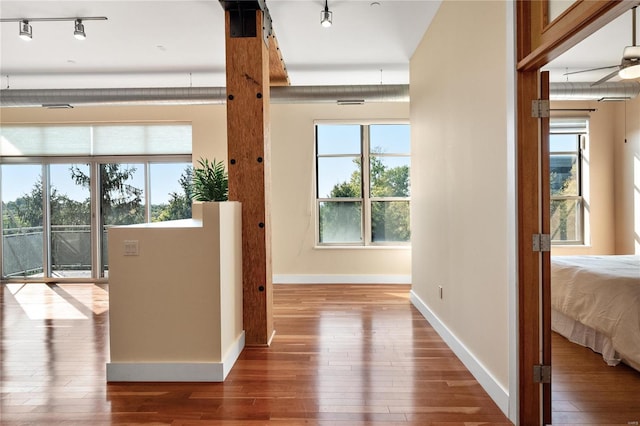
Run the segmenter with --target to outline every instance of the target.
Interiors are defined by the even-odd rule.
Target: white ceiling
[[[107,21],[84,21],[87,40],[80,41],[73,38],[73,22],[32,22],[33,40],[27,43],[18,37],[18,22],[2,22],[0,30],[0,88],[25,89],[130,87],[218,87],[225,86],[224,13],[218,0],[124,1],[111,0],[95,1],[82,0],[64,1],[1,0],[0,18],[28,18],[106,16]],[[323,0],[267,0],[276,36],[293,85],[405,84],[409,82],[409,60],[441,2],[432,0],[329,0],[329,7],[333,14],[333,26],[327,29],[320,27],[320,12],[324,7]],[[564,76],[567,71],[619,64],[624,47],[631,44],[631,15],[630,11],[549,65],[552,81],[594,81],[612,70]]]
[[[18,37],[18,22],[1,23],[0,68],[2,89],[136,87],[225,86],[224,11],[218,0],[126,1],[20,1],[1,0],[0,17],[5,18],[28,18],[92,16],[106,16],[108,21],[84,21],[87,39],[81,42],[73,37],[73,22],[32,22],[33,39],[27,43]],[[268,0],[267,5],[272,16],[273,25],[292,85],[378,84],[408,84],[409,60],[437,9],[439,1],[391,0],[365,1],[329,0],[329,7],[333,14],[333,26],[327,29],[320,26],[320,11],[325,7],[322,0]]]
[[[624,48],[633,44],[632,37],[632,12],[628,11],[607,25],[597,32],[575,46],[570,50],[549,63],[544,69],[550,71],[550,81],[555,82],[594,82],[612,72],[615,68],[594,71],[575,74],[564,75],[568,72],[620,65]],[[638,35],[640,33],[640,15],[636,22]],[[610,82],[621,81],[616,75]]]

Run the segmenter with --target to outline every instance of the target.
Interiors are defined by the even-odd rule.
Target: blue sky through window
[[[42,169],[41,164],[5,164],[1,166],[2,198],[3,202],[14,201],[18,198],[31,193],[35,183],[41,179]],[[189,163],[151,163],[151,199],[154,204],[168,203],[171,192],[183,193],[178,181],[185,168]],[[75,184],[71,177],[70,164],[52,164],[50,168],[50,178],[52,183],[56,188],[59,194],[64,194],[75,201],[84,201],[88,196],[85,188]],[[144,188],[144,164],[135,164],[136,170],[132,184],[140,188]],[[89,170],[87,164],[77,164],[86,174]]]
[[[357,169],[356,159],[361,159],[361,126],[357,124],[317,124],[318,183],[318,198],[329,198],[331,190],[338,184],[349,181],[353,172]],[[373,152],[384,154],[401,154],[410,155],[410,126],[406,124],[373,124],[369,126],[370,136],[370,142]],[[382,156],[381,160],[387,167],[391,168],[410,164],[409,157]]]

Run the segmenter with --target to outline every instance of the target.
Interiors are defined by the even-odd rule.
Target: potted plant
[[[223,162],[219,162],[214,159],[211,162],[207,159],[200,158],[198,161],[199,167],[194,168],[193,173],[193,191],[192,195],[194,201],[228,201],[228,175]]]

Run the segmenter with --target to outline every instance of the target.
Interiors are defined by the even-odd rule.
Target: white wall
[[[616,129],[614,141],[615,147],[615,192],[616,254],[640,254],[640,96],[634,100],[616,104]]]
[[[375,104],[339,106],[331,104],[296,105],[272,105],[271,110],[272,125],[271,132],[273,168],[273,202],[272,207],[273,233],[272,237],[274,254],[273,265],[274,275],[281,281],[303,281],[340,282],[345,280],[370,281],[410,281],[411,248],[394,249],[372,248],[315,248],[315,237],[314,140],[314,120],[385,119],[409,119],[409,103]]]
[[[514,80],[506,71],[514,68],[507,60],[508,21],[506,2],[486,1],[444,1],[411,61],[412,187],[412,224],[413,246],[412,273],[414,302],[446,339],[505,413],[509,410],[510,359],[509,324],[510,287],[513,283],[513,251],[515,242],[513,195],[513,161],[508,155],[514,151],[507,133],[514,127],[507,118],[510,104],[508,82]],[[443,298],[439,299],[438,286],[443,287]]]
[[[352,106],[339,106],[334,104],[288,105],[271,105],[272,181],[272,233],[274,282],[324,282],[409,282],[411,271],[411,248],[397,249],[366,248],[348,249],[315,249],[314,191],[312,184],[314,161],[314,120],[384,119],[409,120],[409,103],[380,103]],[[176,121],[191,122],[193,127],[193,163],[201,157],[227,160],[226,123],[226,105],[199,105],[195,106],[143,106],[79,107],[69,110],[53,110],[42,108],[5,108],[1,110],[0,119],[2,123],[84,123],[107,122],[157,122]]]

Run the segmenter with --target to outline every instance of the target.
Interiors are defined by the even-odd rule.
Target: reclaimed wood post
[[[243,318],[247,346],[264,346],[269,344],[273,334],[270,197],[270,168],[269,61],[268,34],[264,29],[271,24],[265,22],[265,14],[259,1],[221,1],[225,9],[226,45],[227,130],[229,169],[229,200],[242,202],[243,303]]]

